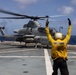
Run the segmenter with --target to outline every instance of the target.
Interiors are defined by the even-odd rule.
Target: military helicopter
[[[24,25],[23,24],[23,28],[16,30],[18,29],[14,30],[14,33],[16,33],[16,35],[12,35],[12,36],[5,35],[4,31],[3,33],[4,28],[2,27],[1,26],[0,30],[2,34],[2,37],[6,39],[6,40],[15,41],[21,42],[25,42],[25,44],[28,43],[36,43],[36,47],[38,42],[39,43],[42,45],[46,45],[49,46],[50,45],[47,39],[45,32],[45,27],[41,27],[38,21],[36,20],[43,20],[47,18],[49,18],[49,16],[41,16],[43,17],[35,16],[31,16],[20,14],[7,11],[0,9],[0,12],[3,13],[15,16],[17,17],[0,17],[0,19],[30,19],[28,23]],[[54,28],[50,28],[52,29],[48,29],[50,30],[50,34],[53,36],[54,36],[55,32],[59,32]]]

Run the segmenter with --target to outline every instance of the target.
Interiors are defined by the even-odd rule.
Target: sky
[[[67,18],[71,18],[70,19],[72,23],[72,35],[76,35],[76,0],[0,0],[0,9],[1,9],[17,13],[31,16],[46,16],[46,15],[50,16],[63,15],[60,17],[52,17],[48,20],[50,21],[49,26],[49,27],[54,28],[56,28],[58,31],[60,27],[62,27],[64,28],[60,31],[64,34],[68,33],[67,32],[68,25],[68,21]],[[5,26],[6,30],[5,28],[5,32],[8,34],[12,34],[15,29],[18,29],[23,28],[23,25],[28,23],[29,19],[19,19],[21,20],[17,19],[19,20],[12,19],[14,20],[10,19],[8,20],[6,19],[0,19],[0,26]],[[38,20],[42,27],[45,27],[45,24],[46,20]],[[4,14],[0,13],[0,16],[11,16],[13,15]]]

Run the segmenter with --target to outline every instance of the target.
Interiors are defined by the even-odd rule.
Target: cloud
[[[71,2],[72,4],[76,4],[76,0],[72,0]]]
[[[73,25],[76,25],[76,20],[75,18],[72,22]]]
[[[20,8],[22,8],[26,7],[26,6],[37,2],[37,0],[12,0],[18,3]]]
[[[72,7],[68,6],[63,6],[60,8],[58,8],[58,11],[62,13],[67,15],[73,12],[74,10]]]

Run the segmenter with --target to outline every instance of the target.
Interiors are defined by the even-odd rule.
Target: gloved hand
[[[47,18],[46,22],[46,26],[48,26],[49,22]]]
[[[68,24],[71,25],[71,21],[68,17]]]

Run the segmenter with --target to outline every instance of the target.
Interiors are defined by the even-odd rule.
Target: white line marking
[[[68,58],[76,58],[76,56],[68,56]]]
[[[44,56],[0,56],[0,58],[44,58]]]
[[[50,59],[50,57],[49,57],[47,49],[44,49],[45,58],[46,68],[47,75],[52,75],[53,69],[52,70],[52,65]]]
[[[71,51],[73,52],[68,52],[69,55],[69,53],[72,54],[76,54],[76,52],[75,52]]]
[[[76,52],[71,52],[74,54],[76,54]]]
[[[15,50],[9,51],[11,50],[6,50],[0,51],[0,55],[2,53],[8,53],[19,52],[31,51],[37,50],[35,49],[30,49],[24,50],[26,49],[22,50]]]
[[[0,56],[0,58],[44,58],[44,56]],[[68,58],[76,58],[76,56],[68,56]],[[49,58],[51,58],[50,56]]]

